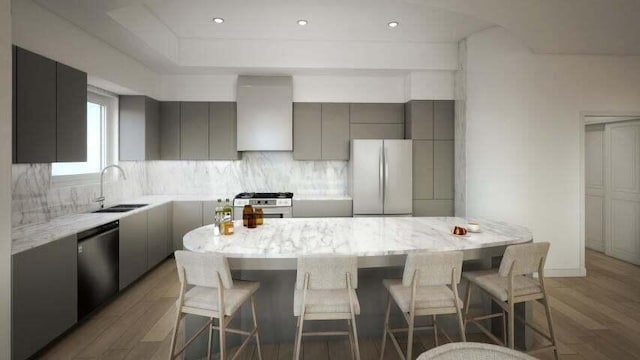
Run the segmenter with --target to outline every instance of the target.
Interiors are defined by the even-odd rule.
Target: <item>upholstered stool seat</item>
[[[500,276],[495,270],[487,270],[485,271],[465,272],[462,274],[463,278],[474,283],[476,285],[493,296],[503,301],[507,301],[508,297],[508,278]],[[525,275],[518,276],[514,276],[513,283],[513,290],[514,296],[538,295],[542,298],[542,290],[539,282]]]
[[[350,313],[350,299],[348,289],[331,289],[329,290],[307,290],[306,301],[306,306],[305,313],[309,314],[320,313]],[[294,316],[299,316],[302,309],[302,303],[304,294],[304,290],[295,290],[294,297]],[[353,299],[354,311],[356,315],[360,315],[360,305],[355,290],[351,288],[351,299]]]
[[[420,287],[416,289],[415,300],[415,310],[438,308],[445,307],[456,307],[455,302],[456,296],[452,290],[445,284],[440,286],[432,286]],[[411,304],[411,287],[403,286],[401,279],[384,279],[383,283],[402,312],[409,313]],[[458,298],[458,305],[461,309],[463,306],[462,301]]]
[[[495,345],[482,343],[468,343],[452,343],[434,348],[420,355],[416,360],[458,360],[462,359],[469,360],[535,360],[535,358],[523,353],[513,350]]]

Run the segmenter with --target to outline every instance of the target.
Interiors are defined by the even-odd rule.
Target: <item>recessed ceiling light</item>
[[[399,24],[399,22],[395,21],[390,22],[388,23],[388,27],[392,28],[396,28]]]
[[[301,26],[304,26],[308,24],[308,21],[303,19],[299,19],[301,20],[297,20],[297,24]]]
[[[213,17],[213,22],[217,24],[222,24],[224,21],[224,19],[219,17],[215,17],[214,19]]]

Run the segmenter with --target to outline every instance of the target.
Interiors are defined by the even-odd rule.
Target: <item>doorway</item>
[[[597,118],[590,118],[590,124],[586,125],[585,133],[585,246],[613,257],[636,264],[640,264],[640,119],[618,118],[606,117],[601,122],[593,121]]]

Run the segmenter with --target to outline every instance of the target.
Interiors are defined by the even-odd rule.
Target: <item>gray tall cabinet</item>
[[[87,151],[87,121],[86,117],[87,87],[87,75],[83,72],[24,49],[14,46],[13,90],[13,163],[41,163],[86,161]]]
[[[413,100],[405,104],[406,119],[405,133],[406,139],[413,139],[413,216],[453,216],[454,210],[454,100]]]

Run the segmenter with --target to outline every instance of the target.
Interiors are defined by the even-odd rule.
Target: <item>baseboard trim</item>
[[[545,269],[545,277],[585,277],[586,275],[586,268],[577,268],[573,269]]]

